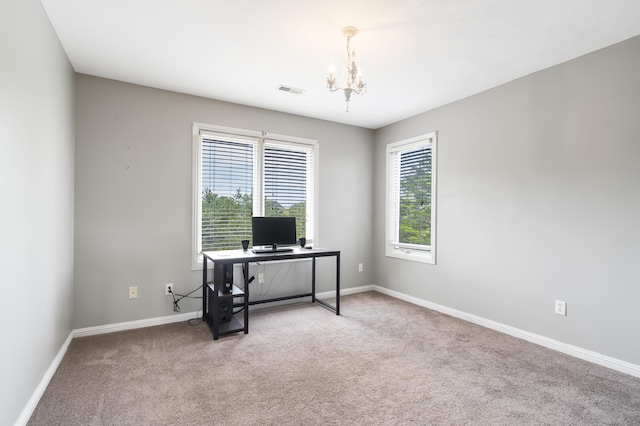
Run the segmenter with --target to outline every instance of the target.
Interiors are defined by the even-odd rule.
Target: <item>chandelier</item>
[[[343,77],[343,85],[339,86],[335,77],[333,64],[331,65],[329,75],[327,78],[327,87],[331,93],[340,90],[344,91],[346,104],[346,111],[349,112],[349,102],[352,93],[361,94],[363,90],[366,92],[366,84],[362,80],[362,74],[361,69],[356,66],[356,53],[350,49],[350,39],[358,33],[358,29],[352,26],[342,27],[342,33],[347,37],[346,46],[346,54],[342,71]]]

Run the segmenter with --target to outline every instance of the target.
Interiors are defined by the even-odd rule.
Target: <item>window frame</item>
[[[385,256],[431,264],[436,264],[436,223],[437,201],[436,195],[437,181],[437,132],[435,131],[418,136],[387,144],[385,157],[386,161],[386,197],[385,226]],[[418,149],[431,145],[431,219],[430,223],[431,233],[431,246],[399,243],[399,192],[399,181],[393,173],[394,169],[399,167],[399,157],[401,153]]]
[[[308,242],[318,244],[319,212],[318,206],[319,192],[319,141],[311,139],[235,128],[194,122],[192,126],[192,242],[192,270],[203,269],[202,253],[202,160],[201,146],[202,136],[225,139],[242,139],[255,145],[253,187],[254,194],[253,201],[253,214],[257,216],[264,215],[265,162],[264,151],[266,146],[287,146],[293,149],[310,150],[310,172],[311,176],[307,176],[307,187],[312,193],[306,197],[311,197],[311,207],[307,209],[307,215],[311,214],[312,218],[307,217],[308,228],[312,227],[311,235],[304,235]]]

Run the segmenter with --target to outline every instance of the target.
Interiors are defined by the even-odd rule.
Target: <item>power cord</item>
[[[251,284],[255,279],[255,275],[253,275],[247,279],[248,276],[250,271],[249,270],[249,266],[247,265],[246,269],[244,263],[242,267],[243,276],[248,284]],[[245,307],[242,307],[238,309],[233,311],[234,315],[239,313],[243,311]]]
[[[243,263],[242,269],[244,278],[247,279],[248,273],[249,273],[249,269],[248,264],[246,268],[245,267]],[[249,284],[254,281],[255,277],[256,276],[251,276],[247,281]],[[259,266],[259,263],[258,264]]]
[[[196,312],[196,318],[194,318],[187,320],[188,325],[191,326],[197,326],[204,322],[203,321],[202,316],[199,315],[201,309],[198,309]]]
[[[169,288],[168,292],[172,295],[173,301],[173,311],[176,312],[180,312],[180,308],[178,304],[180,301],[186,298],[201,299],[202,299],[202,296],[191,296],[193,293],[201,289],[202,289],[202,285],[197,288],[193,290],[185,295],[183,295],[175,293]],[[178,297],[176,300],[176,296]]]

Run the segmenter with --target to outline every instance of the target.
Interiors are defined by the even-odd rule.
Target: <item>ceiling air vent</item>
[[[279,85],[276,89],[279,91],[286,92],[298,95],[300,95],[305,92],[304,91],[303,89],[300,89],[289,86],[283,85]]]

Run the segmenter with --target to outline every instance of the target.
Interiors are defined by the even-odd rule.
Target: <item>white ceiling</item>
[[[163,89],[375,129],[504,83],[640,34],[640,0],[226,0],[41,0],[75,71],[83,73]],[[342,93],[329,93],[325,85],[330,63],[341,64],[347,42],[340,29],[348,24],[361,30],[351,41],[368,86],[368,94],[353,96],[347,113]],[[275,90],[281,84],[304,89],[302,96]]]

